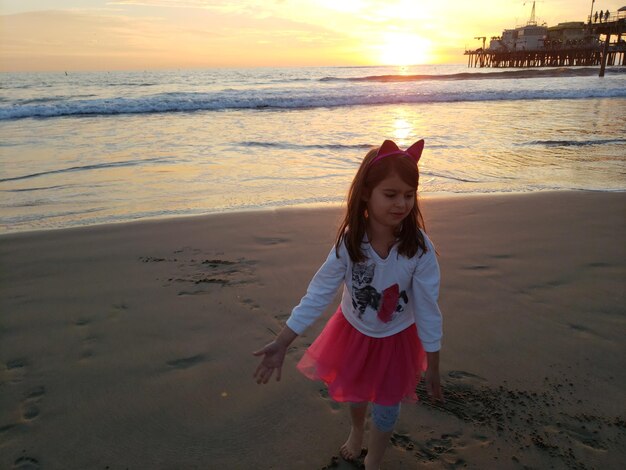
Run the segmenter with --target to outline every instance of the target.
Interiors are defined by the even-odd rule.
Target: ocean
[[[114,72],[0,73],[0,233],[53,229],[154,218],[297,206],[339,205],[343,202],[351,179],[367,150],[389,138],[405,148],[421,137],[427,142],[421,162],[420,192],[425,195],[476,194],[565,190],[626,191],[626,67],[608,67],[605,78],[598,78],[598,68],[518,69],[469,69],[463,65],[434,65],[407,67],[321,67]]]

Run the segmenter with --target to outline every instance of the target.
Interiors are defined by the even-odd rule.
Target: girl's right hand
[[[277,375],[276,380],[280,382],[282,367],[287,349],[287,347],[282,345],[276,341],[272,341],[260,350],[253,352],[253,355],[258,356],[264,356],[260,364],[253,375],[258,384],[266,384],[270,379],[275,369],[276,369]]]

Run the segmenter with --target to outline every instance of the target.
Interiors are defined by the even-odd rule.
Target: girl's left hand
[[[426,371],[425,377],[426,385],[426,390],[432,401],[444,403],[443,393],[441,386],[440,375],[438,370],[434,370],[429,367]]]
[[[434,352],[427,352],[427,369],[425,374],[426,388],[427,392],[433,401],[443,403],[444,401],[441,385],[439,370],[439,351]]]

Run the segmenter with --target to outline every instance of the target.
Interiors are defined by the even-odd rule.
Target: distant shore
[[[292,469],[355,468],[338,458],[338,450],[348,434],[349,420],[346,408],[329,401],[322,385],[306,380],[295,370],[295,362],[322,327],[332,307],[290,350],[281,382],[258,387],[251,378],[257,363],[251,352],[273,338],[331,247],[340,214],[339,209],[282,209],[2,235],[0,239],[0,397],[0,468],[60,468],[227,468]],[[438,250],[442,272],[441,307],[445,317],[442,373],[447,403],[441,410],[427,404],[405,405],[383,468],[549,468],[619,468],[626,459],[623,391],[626,387],[624,331],[626,262],[626,193],[545,192],[522,195],[491,195],[467,197],[430,197],[423,200],[427,229]]]

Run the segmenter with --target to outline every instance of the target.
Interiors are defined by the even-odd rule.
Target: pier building
[[[608,12],[594,15],[592,10],[587,22],[579,21],[564,22],[552,27],[537,24],[535,13],[535,2],[533,2],[530,18],[526,25],[512,29],[505,29],[500,36],[492,37],[487,48],[485,37],[476,37],[483,40],[483,47],[464,51],[468,58],[468,67],[551,67],[574,66],[601,66],[600,77],[604,74],[605,65],[625,65],[626,42],[622,37],[626,37],[626,6],[613,13]]]

